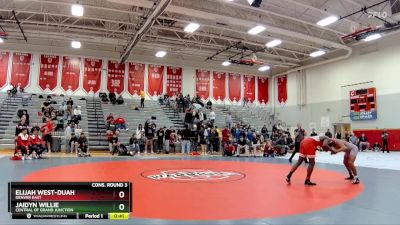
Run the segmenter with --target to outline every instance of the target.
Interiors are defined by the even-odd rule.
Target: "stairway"
[[[90,148],[92,149],[99,150],[107,150],[108,148],[108,143],[106,139],[106,126],[103,113],[102,104],[99,98],[91,98],[93,99],[88,99],[86,103],[87,111],[87,118],[89,138],[88,139]]]
[[[13,119],[16,115],[17,110],[21,102],[21,96],[11,97],[4,95],[3,94],[0,98],[1,103],[0,116],[0,149],[14,149],[15,145],[14,142],[14,138],[15,126],[11,123]]]
[[[164,105],[160,105],[164,112],[171,121],[175,129],[184,129],[185,125],[184,120],[176,110],[169,106]]]

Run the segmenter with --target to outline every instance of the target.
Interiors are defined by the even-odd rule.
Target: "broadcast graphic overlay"
[[[132,183],[128,182],[77,182],[72,183],[64,182],[51,183],[35,182],[9,182],[8,209],[13,219],[129,219],[129,215],[132,210]]]

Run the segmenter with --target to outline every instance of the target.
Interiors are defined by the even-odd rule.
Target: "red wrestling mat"
[[[231,220],[265,218],[288,216],[307,213],[339,205],[354,198],[364,190],[362,185],[354,185],[344,180],[344,174],[326,170],[318,169],[314,171],[313,179],[318,185],[314,187],[307,187],[303,185],[305,174],[305,168],[300,168],[292,179],[292,185],[288,186],[284,179],[290,168],[288,165],[242,162],[212,161],[162,161],[154,160],[150,161],[130,161],[87,163],[55,167],[34,172],[24,177],[24,181],[79,181],[83,182],[106,181],[133,181],[133,217],[144,218],[180,220]]]

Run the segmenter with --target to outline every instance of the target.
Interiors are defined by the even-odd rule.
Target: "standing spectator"
[[[198,140],[200,144],[201,150],[201,151],[204,156],[207,155],[207,142],[206,142],[208,137],[208,133],[206,129],[205,130],[204,126],[201,126],[201,127],[198,133]]]
[[[381,136],[382,138],[382,144],[383,142],[382,151],[384,153],[386,149],[387,153],[391,153],[389,151],[389,147],[388,143],[389,139],[389,134],[385,128]]]
[[[230,129],[232,128],[232,116],[231,112],[228,112],[228,113],[225,119],[226,126]]]
[[[165,132],[163,127],[161,127],[157,132],[157,142],[158,152],[156,153],[162,153],[163,149],[163,145],[164,141]]]
[[[147,154],[148,146],[150,145],[151,154],[154,154],[153,147],[154,144],[153,144],[155,132],[154,124],[151,122],[147,121],[144,128],[146,141],[145,142],[145,155]]]
[[[173,129],[171,129],[171,132],[169,140],[169,147],[172,148],[173,148],[175,154],[176,151],[176,147],[175,149],[176,143],[178,143],[178,139],[176,131]]]
[[[223,150],[225,148],[227,143],[230,142],[230,138],[231,134],[230,131],[227,126],[226,126],[222,132],[222,146]]]
[[[169,152],[170,142],[170,138],[172,131],[172,127],[168,128],[165,127],[165,139],[164,144],[166,152],[167,155]]]
[[[325,134],[326,137],[332,138],[333,137],[332,133],[331,133],[329,128],[328,128]]]
[[[300,150],[300,144],[301,142],[304,138],[306,134],[304,129],[302,127],[300,123],[297,124],[297,129],[293,132],[295,132],[295,148],[293,152],[292,153],[291,157],[289,158],[289,162],[292,163],[292,160],[296,153],[298,153]],[[305,160],[307,164],[307,159],[305,159]]]
[[[187,125],[186,125],[184,130],[183,130],[181,134],[182,138],[182,154],[189,154],[190,152],[191,145],[191,141],[190,140],[192,136],[192,132]]]
[[[54,131],[55,127],[53,121],[50,120],[50,118],[46,118],[46,122],[41,128],[41,132],[43,133],[44,137],[44,141],[45,141],[47,146],[48,152],[49,153],[51,152],[52,148],[51,143],[52,145],[52,134],[50,134]]]
[[[360,151],[369,150],[370,146],[370,144],[367,137],[366,137],[364,133],[362,133],[360,138],[359,139],[359,149]]]
[[[349,142],[357,146],[358,146],[358,138],[353,134],[355,133],[351,133],[349,138]]]
[[[193,114],[190,109],[187,109],[185,115],[184,121],[186,126],[191,126],[193,118]]]
[[[143,108],[144,108],[145,94],[144,90],[141,90],[140,93],[141,101],[141,103],[140,107]]]
[[[315,132],[315,128],[312,128],[312,130],[310,134],[310,136],[311,136],[314,137],[312,136],[317,136],[319,135]]]
[[[209,115],[210,117],[210,124],[213,126],[215,122],[216,116],[216,115],[213,109],[212,108]]]
[[[65,140],[66,152],[67,153],[69,153],[71,150],[71,146],[69,145],[72,133],[71,124],[68,123],[64,131]]]

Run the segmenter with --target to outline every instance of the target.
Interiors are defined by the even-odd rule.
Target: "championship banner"
[[[287,75],[283,75],[285,76],[279,76],[277,81],[278,89],[278,100],[280,104],[286,103],[287,99]]]
[[[125,67],[125,63],[121,64],[117,61],[110,60],[108,61],[107,74],[107,89],[109,93],[115,93],[120,94],[124,91],[124,87]]]
[[[245,98],[247,102],[254,102],[255,100],[255,76],[247,75],[245,75],[244,78],[244,98]]]
[[[150,96],[157,96],[162,94],[163,92],[163,82],[164,66],[160,65],[155,65],[149,64],[148,67],[148,92]]]
[[[4,87],[6,85],[7,81],[7,76],[9,60],[9,52],[4,52],[0,51],[0,88]]]
[[[267,104],[269,100],[269,82],[268,78],[260,77],[258,77],[258,102],[261,104]]]
[[[230,101],[235,102],[239,102],[241,99],[241,74],[229,73],[229,97]]]
[[[30,78],[30,71],[32,56],[30,53],[13,53],[13,59],[11,77],[11,84],[14,85],[18,86],[22,88],[26,88],[29,84]]]
[[[175,67],[167,66],[167,92],[168,96],[172,96],[182,92],[182,68],[178,67]]]
[[[213,98],[217,101],[224,101],[226,97],[226,82],[225,84],[226,78],[226,74],[227,73],[214,71],[213,74]]]
[[[59,62],[60,58],[59,56],[49,55],[41,55],[40,57],[40,61],[39,82],[39,86],[42,90],[46,90],[46,89],[51,91],[55,89],[57,86],[58,76]]]
[[[144,90],[144,80],[145,68],[145,64],[133,63],[130,62],[129,65],[128,84],[128,92],[132,95],[140,95],[140,91],[143,90]]]
[[[81,71],[80,73],[81,59],[82,58],[78,57],[63,56],[63,60],[61,78],[61,87],[66,91],[76,91],[79,87],[80,77]]]
[[[92,92],[96,93],[100,90],[101,80],[102,60],[100,59],[95,59],[85,58],[84,63],[84,72],[83,85],[83,89],[87,92]]]
[[[197,69],[196,72],[196,96],[198,96],[202,99],[204,100],[209,98],[210,96],[210,71]]]

